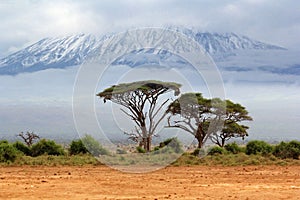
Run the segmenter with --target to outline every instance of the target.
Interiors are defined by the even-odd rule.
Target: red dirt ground
[[[154,172],[142,174],[130,174],[117,171],[105,166],[90,166],[78,167],[74,166],[50,167],[39,166],[35,167],[23,166],[25,167],[0,167],[0,199],[153,199],[250,199],[258,200],[265,199],[300,199],[300,166],[289,166],[285,167],[273,166],[229,167],[204,167],[200,166],[186,167],[169,167]]]

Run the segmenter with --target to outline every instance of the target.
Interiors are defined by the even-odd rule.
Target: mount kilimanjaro
[[[53,68],[61,69],[82,64],[87,57],[97,51],[101,45],[102,41],[110,36],[99,37],[91,34],[79,34],[70,36],[51,38],[45,38],[23,49],[4,58],[0,59],[0,75],[15,75],[26,72],[33,72]],[[261,50],[263,51],[268,50],[285,50],[284,48],[277,46],[250,39],[250,38],[232,33],[216,33],[193,31],[189,29],[176,30],[192,38],[196,41],[214,58],[225,57],[228,55],[234,55],[234,51]],[[130,56],[124,59],[115,60],[114,64],[134,66],[148,62],[150,60],[141,60],[129,61]],[[164,51],[158,51],[140,50],[145,54],[156,54],[163,60],[167,60],[170,55]]]

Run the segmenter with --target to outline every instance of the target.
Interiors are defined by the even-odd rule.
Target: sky
[[[98,1],[84,0],[55,0],[51,1],[41,0],[0,0],[0,24],[1,28],[0,41],[0,58],[4,57],[46,37],[61,36],[80,33],[104,34],[118,32],[131,28],[148,27],[158,27],[174,25],[197,29],[201,31],[222,32],[232,32],[245,35],[260,41],[277,45],[290,49],[300,51],[300,1],[288,0],[283,1],[269,0],[162,0],[104,0]],[[0,76],[0,129],[0,140],[2,133],[16,134],[21,131],[31,130],[40,133],[55,133],[59,134],[68,133],[74,137],[75,130],[72,111],[72,95],[74,82],[78,68],[70,68],[66,70],[47,70],[30,74],[21,74],[14,77],[10,76]],[[278,75],[267,72],[244,72],[222,72],[227,97],[246,106],[254,120],[250,125],[250,139],[256,138],[280,140],[289,139],[300,139],[299,131],[300,109],[298,102],[300,98],[300,77],[295,75]],[[273,54],[266,59],[280,64],[282,57]],[[289,60],[295,60],[299,64],[298,54],[283,59],[285,64]],[[257,63],[257,58],[252,60]],[[234,59],[232,63],[238,62]]]
[[[145,27],[153,26],[158,27],[171,25],[192,27],[203,31],[224,32],[233,32],[246,35],[257,40],[282,46],[292,49],[300,46],[299,34],[300,30],[300,2],[292,0],[279,1],[269,0],[189,0],[185,1],[179,0],[113,0],[106,0],[96,1],[88,0],[84,1],[76,0],[56,0],[50,1],[42,0],[38,1],[34,0],[0,0],[0,19],[1,25],[0,48],[0,57],[3,57],[45,37],[57,36],[80,33],[93,33],[98,34],[112,32],[117,32],[128,28]]]

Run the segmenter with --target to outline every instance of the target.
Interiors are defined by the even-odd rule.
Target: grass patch
[[[63,155],[59,156],[49,155],[43,155],[35,157],[25,156],[21,156],[16,159],[15,162],[11,163],[1,163],[3,167],[4,166],[9,166],[7,165],[14,166],[19,166],[26,165],[33,166],[37,165],[48,166],[59,166],[63,165],[72,166],[93,165],[97,165],[101,164],[96,158],[90,155],[86,154],[81,154],[83,155],[75,155],[71,156]]]
[[[300,160],[290,159],[281,159],[274,156],[272,154],[263,156],[258,154],[256,155],[248,155],[244,153],[239,153],[237,154],[221,154],[209,155],[205,157],[201,158],[190,154],[184,154],[177,160],[172,164],[175,166],[196,165],[209,166],[237,166],[258,165],[300,165]]]
[[[290,165],[300,165],[300,160],[290,159],[281,159],[271,154],[263,156],[259,154],[255,155],[248,155],[244,153],[232,154],[224,154],[208,155],[202,158],[193,155],[189,153],[184,153],[178,158],[179,155],[174,153],[168,154],[151,154],[151,157],[144,154],[140,154],[117,154],[110,156],[102,156],[101,161],[106,161],[103,163],[110,165],[122,165],[126,166],[133,165],[149,165],[153,166],[158,165],[168,165],[171,163],[172,166],[192,166],[196,165],[205,166],[228,166],[271,165],[285,166]],[[62,155],[58,156],[50,155],[43,155],[35,157],[25,156],[27,155],[20,156],[13,162],[4,162],[0,163],[0,166],[20,166],[25,165],[34,166],[38,165],[45,166],[72,166],[95,165],[100,165],[104,164],[90,154],[79,154],[77,155]]]

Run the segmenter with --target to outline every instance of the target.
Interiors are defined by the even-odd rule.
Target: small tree
[[[28,130],[25,134],[22,132],[17,135],[17,136],[21,137],[28,147],[31,147],[33,144],[35,140],[40,139],[40,137],[36,134],[34,132],[30,132]]]
[[[240,122],[245,121],[251,121],[252,119],[248,114],[248,112],[245,107],[237,103],[233,103],[232,101],[228,100],[227,100],[223,103],[226,103],[226,112],[220,112],[216,115],[222,114],[218,117],[220,117],[224,119],[224,126],[222,130],[214,133],[211,137],[212,142],[216,144],[221,147],[224,147],[225,143],[232,138],[236,138],[240,137],[244,140],[244,137],[248,136],[247,129],[250,127],[240,124]]]
[[[168,118],[168,127],[173,128],[178,128],[183,130],[193,135],[197,139],[198,143],[198,148],[202,148],[203,144],[207,140],[209,136],[209,132],[208,130],[210,122],[211,116],[212,118],[211,112],[212,104],[211,100],[203,97],[201,93],[185,93],[180,97],[170,104],[166,112],[172,114]]]
[[[156,135],[157,127],[162,121],[166,115],[166,113],[162,113],[160,116],[160,112],[169,99],[166,100],[159,104],[158,101],[160,96],[172,90],[176,92],[174,94],[177,96],[179,93],[180,84],[171,82],[164,82],[158,81],[151,80],[147,81],[141,81],[130,83],[126,83],[112,86],[97,94],[101,99],[103,97],[104,103],[108,100],[112,102],[121,105],[126,109],[121,109],[129,118],[135,122],[135,129],[131,133],[125,132],[125,134],[129,135],[129,138],[138,143],[148,152],[150,151],[151,147],[152,137]]]

